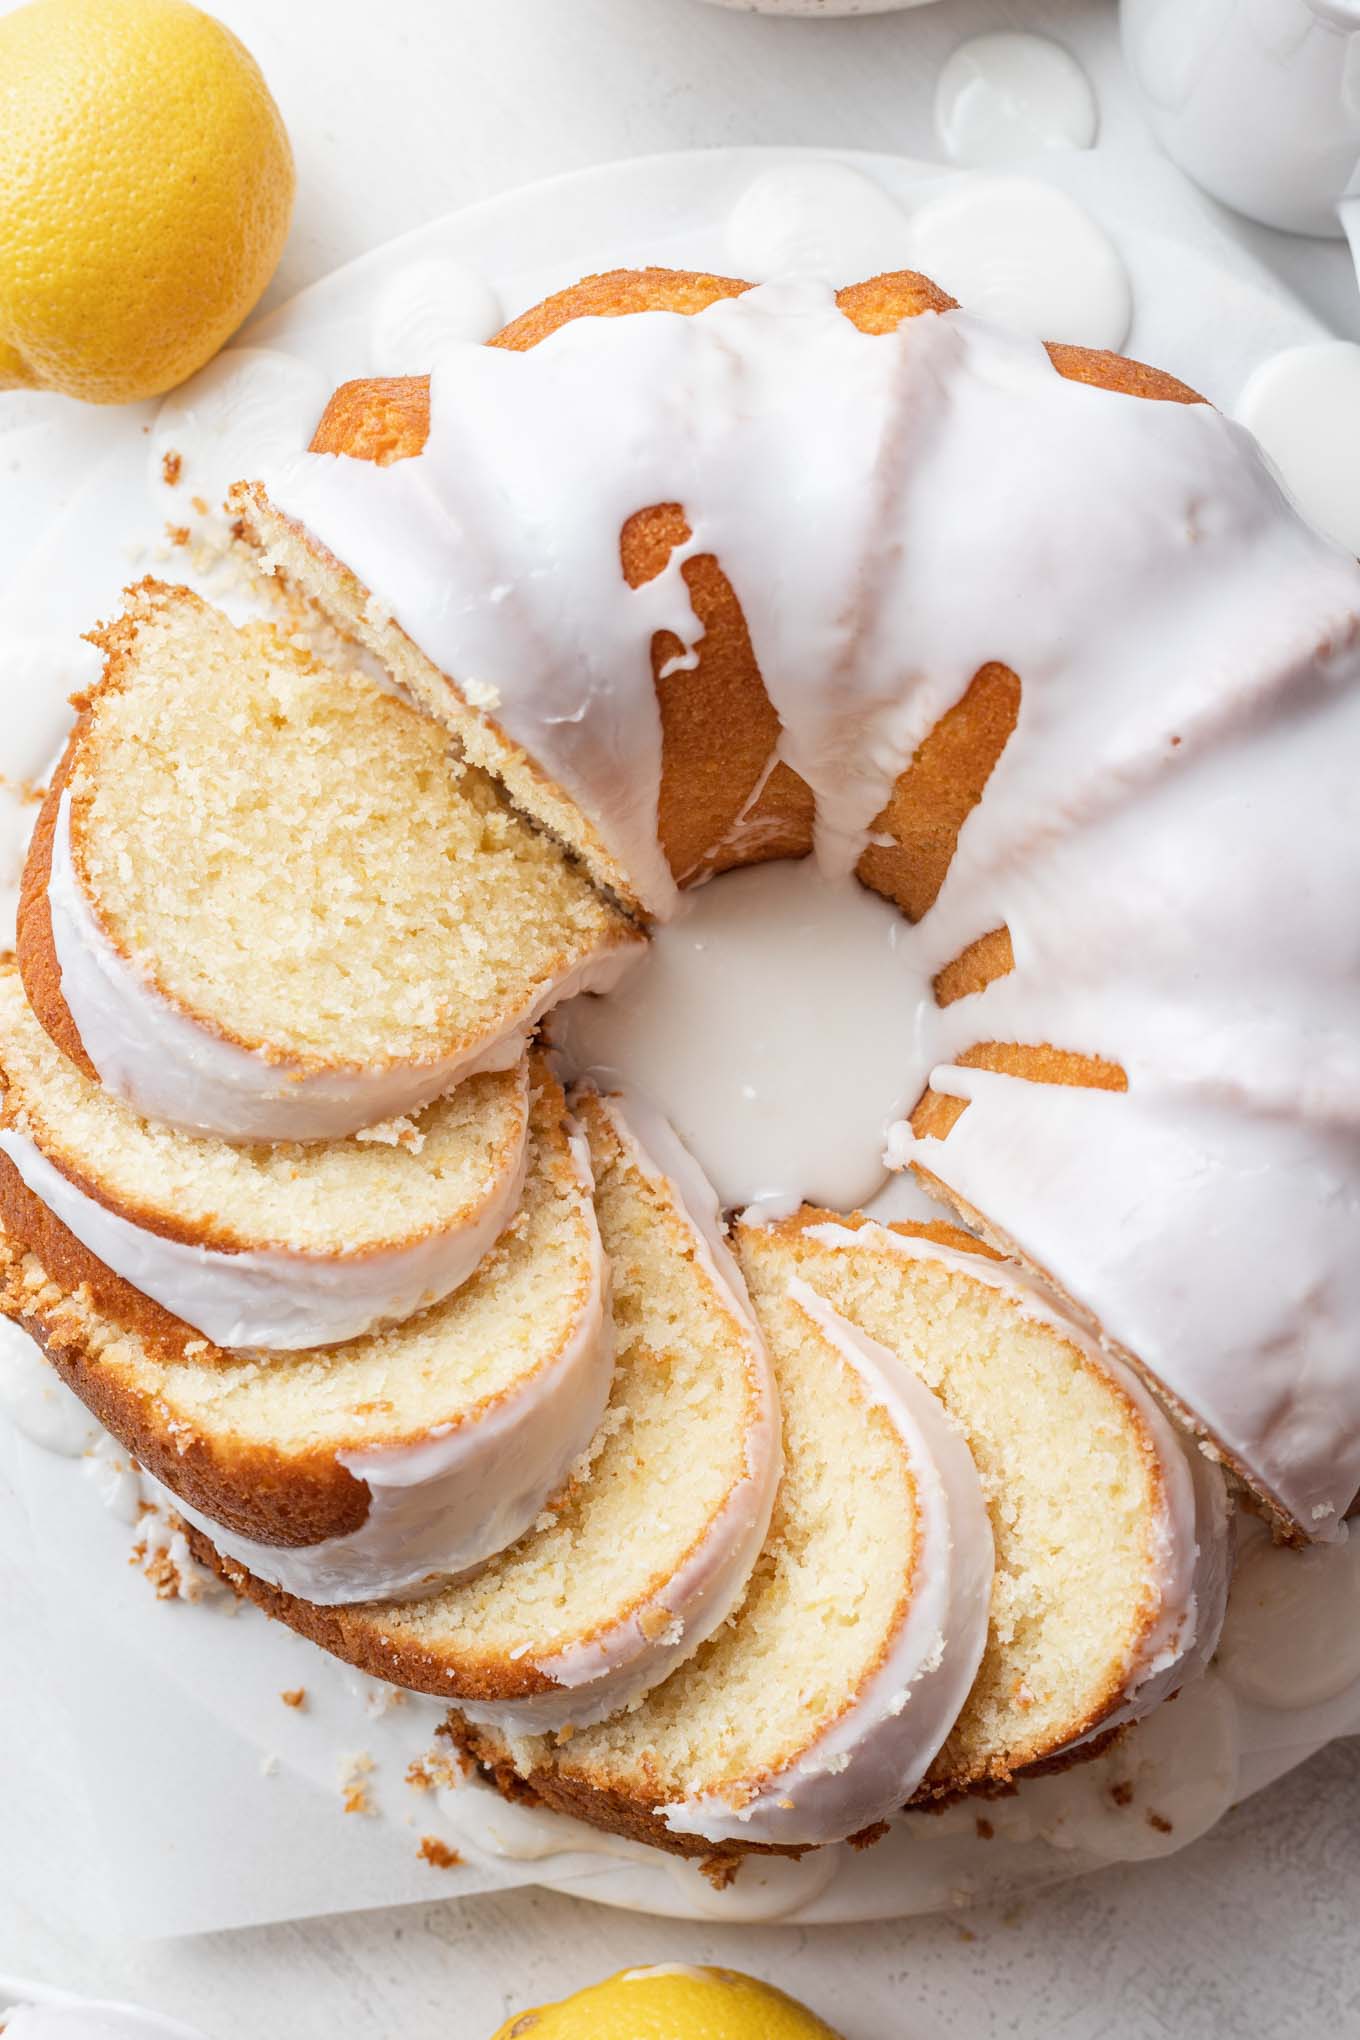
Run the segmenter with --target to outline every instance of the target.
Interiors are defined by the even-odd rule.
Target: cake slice
[[[683,1853],[811,1846],[847,1838],[889,1815],[911,1794],[948,1732],[971,1686],[986,1640],[993,1571],[992,1542],[980,1484],[965,1443],[930,1392],[796,1280],[760,1309],[776,1370],[784,1421],[786,1463],[766,1546],[741,1613],[637,1709],[563,1743],[480,1728],[463,1730],[468,1749],[504,1781],[512,1775],[557,1809]]]
[[[740,1227],[737,1250],[779,1371],[788,1463],[767,1546],[740,1617],[633,1712],[562,1743],[463,1723],[457,1732],[468,1751],[511,1794],[526,1787],[552,1808],[684,1854],[845,1838],[913,1797],[924,1802],[974,1787],[1002,1788],[1025,1766],[1049,1760],[1159,1699],[1213,1649],[1227,1581],[1223,1481],[1214,1467],[1192,1474],[1175,1439],[1138,1389],[1115,1379],[967,1236],[949,1227],[884,1229],[807,1210],[778,1225]],[[936,1407],[933,1452],[964,1439],[990,1515],[996,1554],[988,1634],[970,1631],[967,1610],[939,1628],[940,1664],[887,1720],[864,1703],[905,1587],[924,1592],[942,1562],[938,1550],[913,1578],[900,1461],[884,1414],[912,1379]],[[976,1559],[981,1540],[963,1509],[954,1560]],[[818,1751],[831,1758],[801,1774],[789,1751]],[[975,1645],[976,1680],[952,1680],[941,1667],[966,1664]],[[865,1385],[879,1375],[878,1407]]]
[[[187,590],[147,581],[130,591],[124,616],[93,636],[106,653],[104,678],[86,699],[43,810],[24,874],[17,951],[31,1006],[60,1049],[143,1116],[235,1139],[331,1138],[418,1109],[479,1068],[513,1066],[535,1019],[559,997],[612,984],[643,939],[546,840],[518,817],[488,779],[455,758],[447,731],[359,672],[336,673],[264,622],[239,628]]]
[[[6,1164],[5,1235],[0,1241],[0,1308],[38,1339],[59,1372],[109,1430],[169,1489],[181,1510],[259,1574],[327,1603],[409,1593],[472,1566],[521,1537],[592,1437],[605,1407],[612,1369],[602,1257],[585,1154],[566,1128],[561,1088],[538,1061],[532,1071],[528,1173],[518,1213],[469,1279],[451,1296],[388,1330],[306,1353],[229,1354],[204,1339],[186,1342],[174,1318],[101,1266]]]
[[[697,1172],[661,1129],[649,1127],[642,1149],[615,1102],[587,1093],[575,1102],[589,1145],[602,1238],[611,1263],[616,1368],[610,1408],[575,1478],[522,1540],[470,1579],[401,1606],[329,1608],[272,1590],[240,1565],[215,1560],[234,1585],[280,1619],[376,1677],[452,1699],[482,1720],[546,1731],[584,1724],[627,1706],[697,1649],[739,1604],[767,1530],[779,1468],[779,1422],[769,1362],[741,1283],[719,1235],[711,1191],[701,1203]],[[202,1538],[195,1548],[208,1563],[216,1556]]]
[[[401,1320],[450,1294],[471,1276],[519,1208],[527,1157],[528,1065],[473,1077],[410,1118],[345,1141],[236,1145],[143,1120],[63,1057],[30,1012],[14,965],[0,962],[0,1221],[19,1239],[32,1202],[15,1192],[25,1185],[87,1252],[67,1265],[49,1227],[50,1273],[119,1306],[118,1283],[129,1284],[173,1322],[146,1311],[145,1336],[180,1358],[189,1343],[280,1352],[346,1341]]]
[[[1184,1443],[1138,1380],[1028,1286],[1021,1271],[951,1225],[880,1225],[806,1208],[780,1224],[741,1227],[740,1258],[760,1310],[798,1278],[929,1385],[968,1440],[991,1512],[997,1566],[989,1642],[974,1688],[921,1789],[925,1799],[996,1785],[1148,1711],[1208,1660],[1221,1624],[1230,1563],[1226,1490],[1220,1469]]]

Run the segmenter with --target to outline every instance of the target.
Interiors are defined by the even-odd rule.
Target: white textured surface
[[[622,1916],[545,1894],[487,1897],[160,1945],[86,1940],[63,1925],[90,1846],[61,1764],[35,1776],[20,1745],[0,1757],[0,1965],[94,1992],[136,1997],[199,2022],[220,2040],[237,2030],[344,2039],[400,2030],[406,2040],[484,2040],[504,2013],[622,1966],[657,1960],[726,1960],[770,1976],[815,2002],[854,2040],[959,2035],[1206,2040],[1237,2028],[1289,2040],[1360,2033],[1360,1961],[1354,1896],[1360,1883],[1360,1742],[1336,1746],[1245,1806],[1182,1856],[1043,1893],[1027,1906],[949,1920],[821,1930],[711,1928]],[[260,0],[216,0],[215,8],[256,51],[281,102],[297,151],[301,186],[297,222],[272,301],[418,222],[540,175],[658,149],[760,141],[862,146],[931,155],[930,101],[939,64],[962,36],[998,26],[1039,26],[1081,54],[1098,83],[1106,148],[1137,142],[1140,121],[1118,83],[1112,9],[1095,0],[967,0],[867,22],[781,23],[672,0],[389,0],[379,16],[366,0],[337,0],[321,11]],[[1344,250],[1243,234],[1340,332],[1360,334]],[[10,1551],[0,1553],[0,1601],[24,1591],[25,1570]],[[81,591],[72,585],[73,621],[83,623]]]

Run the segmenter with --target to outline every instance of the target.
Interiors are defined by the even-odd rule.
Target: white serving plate
[[[126,1560],[130,1531],[102,1506],[89,1466],[1,1437],[33,1534],[28,1558],[13,1501],[0,1485],[0,1549],[16,1572],[8,1660],[46,1663],[48,1676],[0,1690],[0,1729],[37,1745],[63,1727],[52,1719],[52,1693],[64,1696],[78,1767],[73,1818],[89,1819],[116,1873],[122,1920],[135,1933],[190,1932],[538,1881],[617,1905],[693,1918],[835,1920],[892,1916],[976,1902],[1118,1860],[1167,1852],[1334,1735],[1360,1729],[1360,1684],[1309,1706],[1259,1706],[1217,1675],[1142,1731],[1132,1759],[1136,1817],[1110,1823],[1108,1777],[1097,1765],[1027,1788],[997,1815],[994,1840],[977,1836],[974,1809],[903,1828],[879,1848],[748,1866],[730,1892],[715,1893],[692,1867],[544,1815],[521,1815],[478,1791],[412,1798],[400,1784],[405,1761],[427,1745],[439,1707],[419,1701],[370,1721],[371,1688],[251,1611],[160,1603]],[[974,174],[883,155],[725,149],[618,164],[533,186],[431,224],[350,264],[261,319],[169,405],[94,412],[53,397],[0,397],[0,664],[0,886],[11,881],[29,808],[3,782],[38,777],[61,739],[64,694],[93,670],[79,632],[116,609],[121,585],[145,571],[191,581],[235,609],[250,598],[195,553],[165,546],[164,525],[190,521],[193,494],[211,503],[256,455],[303,442],[328,391],[346,377],[424,368],[436,334],[478,318],[477,292],[490,285],[505,319],[584,273],[646,262],[739,271],[728,238],[733,206],[757,175],[828,161],[876,185],[871,224],[843,222],[860,274],[908,262],[910,210]],[[1255,366],[1277,349],[1326,337],[1155,154],[1137,172],[1096,152],[1047,157],[1027,169],[1085,203],[1114,239],[1133,279],[1134,316],[1127,351],[1168,368],[1228,407]],[[339,1819],[336,1757],[365,1747],[376,1757],[380,1819]],[[435,1873],[415,1855],[424,1832],[458,1845],[463,1866]],[[836,221],[818,217],[809,228],[812,255],[835,261]],[[1178,1816],[1171,1837],[1144,1818],[1172,1791]],[[279,1707],[279,1691],[303,1683],[314,1697],[302,1716]],[[166,447],[186,456],[177,489],[160,479]],[[61,1586],[61,1633],[45,1634],[41,1612]]]

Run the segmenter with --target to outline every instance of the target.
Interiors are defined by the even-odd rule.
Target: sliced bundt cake
[[[443,349],[427,377],[358,381],[335,392],[311,445],[242,482],[236,504],[262,554],[356,636],[617,896],[660,917],[677,908],[676,888],[733,865],[814,851],[828,879],[858,877],[910,920],[922,995],[902,1021],[904,1098],[926,1086],[929,1124],[899,1133],[894,1154],[944,1185],[960,1213],[1058,1287],[1102,1343],[1133,1361],[1295,1538],[1335,1537],[1360,1488],[1356,1116],[1356,949],[1338,943],[1335,899],[1360,885],[1349,763],[1360,744],[1360,578],[1354,561],[1306,527],[1247,435],[1171,378],[1122,358],[1003,334],[906,271],[836,291],[806,279],[763,284],[654,269],[591,277],[518,318],[491,346]]]
[[[522,1536],[588,1443],[605,1408],[611,1373],[604,1269],[585,1154],[565,1129],[561,1089],[541,1065],[534,1066],[528,1170],[519,1211],[469,1279],[449,1298],[381,1332],[305,1353],[228,1353],[204,1339],[185,1340],[183,1324],[102,1267],[5,1163],[5,1236],[0,1242],[0,1308],[38,1339],[61,1374],[114,1435],[170,1489],[182,1510],[258,1573],[325,1602],[378,1598],[460,1572]]]
[[[925,1797],[998,1783],[1153,1705],[1208,1658],[1221,1622],[1229,1563],[1225,1487],[1219,1470],[1185,1445],[1138,1382],[1028,1288],[1020,1271],[951,1226],[883,1226],[806,1209],[782,1223],[741,1227],[739,1254],[759,1310],[767,1312],[795,1279],[804,1281],[844,1317],[881,1343],[931,1388],[967,1440],[986,1494],[997,1552],[989,1645],[960,1718],[923,1784]]]
[[[18,954],[33,1011],[65,1053],[145,1116],[232,1138],[329,1138],[421,1107],[474,1069],[514,1064],[533,1020],[559,996],[612,982],[641,939],[548,842],[518,818],[488,780],[453,757],[447,732],[359,673],[338,674],[264,622],[239,628],[188,591],[147,582],[130,592],[124,616],[95,636],[107,655],[104,679],[85,701],[36,831],[23,882]]]
[[[1216,1469],[1193,1476],[1174,1438],[1138,1389],[1117,1381],[966,1235],[944,1226],[893,1232],[808,1211],[778,1225],[740,1227],[738,1251],[775,1358],[784,1410],[787,1466],[768,1542],[740,1616],[633,1712],[561,1742],[472,1725],[459,1731],[471,1753],[510,1790],[525,1784],[551,1807],[680,1851],[831,1840],[885,1816],[911,1794],[922,1800],[1008,1783],[1019,1769],[1055,1758],[1161,1696],[1213,1648],[1226,1584],[1225,1506]],[[941,1664],[919,1688],[899,1682],[900,1713],[887,1716],[862,1702],[911,1573],[900,1505],[900,1459],[883,1452],[888,1430],[864,1389],[863,1354],[881,1381],[879,1404],[902,1394],[907,1374],[939,1405],[934,1451],[965,1445],[991,1519],[996,1567],[988,1632],[973,1686],[943,1676],[952,1635],[939,1621]],[[953,1556],[962,1565],[985,1539],[964,1528]],[[802,1772],[788,1751],[808,1751]]]
[[[739,1603],[764,1540],[779,1470],[779,1421],[769,1363],[739,1280],[715,1234],[712,1239],[630,1131],[615,1102],[587,1094],[577,1101],[593,1164],[600,1229],[610,1261],[616,1368],[611,1401],[598,1433],[571,1481],[525,1537],[472,1578],[401,1606],[329,1608],[273,1591],[229,1559],[221,1569],[268,1611],[377,1677],[453,1699],[480,1719],[545,1730],[590,1722],[626,1706],[697,1649]]]
[[[179,1353],[191,1342],[278,1352],[345,1341],[402,1319],[452,1293],[469,1277],[517,1212],[524,1180],[528,1126],[528,1064],[470,1078],[414,1116],[344,1141],[236,1145],[145,1121],[65,1058],[32,1016],[14,965],[0,963],[0,1187],[0,1221],[18,1238],[32,1204],[15,1191],[25,1185],[87,1252],[79,1267],[63,1268],[54,1231],[44,1243],[53,1277],[90,1281],[97,1298],[111,1275],[142,1293],[179,1324],[147,1323],[146,1332]]]
[[[965,1443],[928,1389],[798,1282],[761,1312],[777,1372],[787,1459],[765,1548],[739,1615],[636,1709],[564,1742],[481,1728],[463,1730],[469,1750],[503,1779],[511,1772],[553,1807],[683,1853],[757,1846],[802,1847],[846,1838],[895,1811],[915,1789],[965,1701],[986,1642],[993,1569],[992,1542],[980,1484]]]

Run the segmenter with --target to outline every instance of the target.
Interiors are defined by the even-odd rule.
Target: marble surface
[[[532,1891],[182,1941],[138,1944],[75,1935],[63,1921],[62,1882],[84,1850],[80,1808],[62,1777],[38,1773],[22,1747],[0,1752],[0,1968],[101,1995],[134,1997],[198,2023],[221,2040],[230,2032],[484,2040],[504,2014],[620,1967],[653,1960],[724,1960],[769,1976],[815,2003],[848,2037],[1058,2035],[1075,2040],[1267,2030],[1279,2039],[1360,2034],[1360,1741],[1335,1746],[1243,1807],[1182,1856],[1050,1891],[1021,1907],[918,1922],[818,1930],[697,1927],[618,1914]],[[1112,6],[1093,0],[958,0],[912,13],[838,22],[783,21],[713,10],[692,0],[456,0],[296,0],[216,0],[215,8],[257,54],[281,103],[299,160],[299,212],[271,302],[406,228],[472,201],[564,169],[664,150],[746,142],[841,144],[935,155],[929,105],[940,65],[959,39],[986,27],[1046,29],[1080,56],[1099,90],[1104,148],[1140,142],[1141,120],[1121,81]],[[1243,238],[1339,333],[1360,338],[1360,305],[1344,248],[1242,229]],[[0,1598],[23,1589],[0,1560]]]

